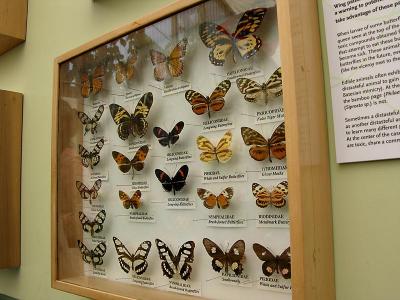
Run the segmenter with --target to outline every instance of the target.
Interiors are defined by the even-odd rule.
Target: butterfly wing
[[[283,207],[286,203],[286,198],[288,194],[288,182],[286,181],[282,181],[275,187],[271,193],[271,204],[276,207],[278,208]]]
[[[133,78],[135,74],[135,68],[134,66],[137,60],[138,59],[136,50],[134,49],[133,49],[128,59],[126,66],[126,79],[129,80]]]
[[[219,272],[227,265],[227,258],[225,254],[218,245],[209,239],[208,238],[204,238],[203,240],[203,244],[207,252],[213,260],[212,261],[212,267],[214,271]]]
[[[229,187],[225,189],[218,195],[217,200],[218,209],[219,208],[224,209],[228,207],[233,196],[233,188],[231,187]]]
[[[91,153],[84,148],[80,143],[79,146],[79,154],[81,157],[82,166],[87,167],[91,166]]]
[[[285,130],[285,124],[283,121],[275,130],[272,135],[269,141],[269,145],[271,153],[271,157],[272,156],[280,160],[285,158],[286,156],[286,151]]]
[[[91,87],[95,95],[101,91],[103,84],[104,71],[104,67],[102,66],[97,66],[94,71],[93,73]]]
[[[202,136],[198,136],[197,141],[196,139],[197,146],[199,150],[203,151],[200,155],[200,160],[204,162],[210,162],[208,161],[218,160],[216,152],[216,148],[214,146],[206,137]]]
[[[264,160],[269,157],[269,146],[268,142],[261,134],[254,130],[248,127],[242,127],[241,129],[241,133],[243,140],[246,145],[250,145],[253,147],[250,147],[249,152],[250,156],[254,159],[258,161],[260,161]]]
[[[269,191],[264,187],[257,183],[253,183],[252,186],[252,192],[253,194],[256,198],[256,205],[262,208],[266,207],[272,202],[271,195],[270,191]]]
[[[155,174],[158,179],[161,183],[164,189],[165,190],[169,192],[172,191],[172,181],[170,177],[163,171],[159,169],[155,169]]]
[[[159,127],[154,127],[153,130],[154,135],[156,136],[160,144],[165,147],[165,146],[169,146],[170,140],[169,135],[166,131]]]
[[[117,254],[118,255],[119,255],[118,259],[120,266],[125,273],[129,273],[132,265],[133,267],[134,258],[125,246],[118,238],[114,237],[113,236],[113,240]]]
[[[81,76],[81,95],[85,98],[89,97],[91,89],[91,86],[89,76],[87,73],[83,73]]]
[[[131,162],[132,167],[137,171],[139,171],[143,170],[144,166],[144,161],[146,158],[149,151],[149,147],[146,145],[142,146],[137,150],[137,151],[134,157]]]
[[[95,268],[96,268],[97,265],[102,265],[103,263],[103,259],[101,258],[105,255],[107,247],[106,246],[105,242],[100,242],[93,251],[92,263]]]
[[[80,181],[76,181],[76,186],[79,192],[82,199],[88,199],[90,196],[90,192],[88,188],[87,188],[85,184],[84,184]]]
[[[281,67],[279,67],[270,77],[266,83],[265,84],[265,92],[267,96],[266,99],[266,103],[269,98],[281,96],[283,92],[282,85],[282,78]]]
[[[145,241],[140,244],[134,255],[134,262],[133,267],[136,274],[139,275],[143,274],[147,269],[148,265],[147,258],[150,251],[152,245],[150,241]]]
[[[225,99],[224,98],[231,86],[231,82],[229,80],[225,80],[220,83],[219,84],[212,93],[210,97],[209,104],[209,110],[214,111],[219,111],[223,108],[225,103]]]
[[[183,165],[177,172],[173,178],[172,181],[172,187],[174,191],[174,195],[175,193],[175,191],[179,191],[185,186],[186,182],[186,177],[187,179],[189,169],[187,165]]]
[[[117,83],[120,84],[125,81],[127,72],[126,67],[122,62],[117,62],[115,66],[115,78]]]
[[[167,61],[167,57],[162,53],[153,49],[150,49],[150,55],[151,61],[154,66],[154,78],[158,81],[162,81],[166,78],[168,70]]]
[[[99,154],[101,150],[104,145],[104,139],[100,139],[96,144],[92,151],[91,152],[89,156],[89,158],[91,161],[90,166],[92,167],[97,165],[100,161],[100,156]]]
[[[176,272],[177,268],[174,263],[176,259],[172,252],[169,248],[164,242],[159,239],[155,240],[159,255],[159,256],[162,262],[161,261],[161,266],[163,273],[163,275],[169,277],[167,278],[172,278]]]
[[[187,90],[185,93],[185,97],[187,101],[191,104],[193,112],[198,115],[201,115],[209,112],[209,101],[203,95],[196,91],[192,90]]]
[[[102,180],[101,179],[97,179],[92,187],[89,192],[90,198],[90,200],[93,200],[97,198],[98,196],[98,192],[100,189],[102,184]]]
[[[103,228],[103,223],[105,222],[106,216],[106,212],[105,210],[101,210],[96,216],[94,219],[93,224],[93,229],[95,233],[99,233]]]
[[[254,243],[253,245],[253,249],[258,258],[263,261],[262,267],[262,271],[266,276],[270,277],[274,272],[278,270],[277,267],[278,267],[277,260],[273,254],[266,248],[258,243]]]
[[[110,113],[114,121],[118,126],[118,133],[119,137],[123,140],[126,140],[131,132],[132,132],[131,125],[131,116],[127,110],[126,110],[121,106],[117,104],[114,103],[109,105]]]
[[[206,208],[210,209],[214,208],[217,203],[217,196],[214,195],[214,194],[207,190],[202,188],[198,188],[197,191],[198,196],[203,200],[203,204]]]
[[[242,261],[244,257],[245,249],[245,242],[242,240],[237,240],[231,247],[228,253],[227,254],[227,260],[229,263],[229,265],[232,270],[236,275],[240,275],[242,273],[243,269]]]
[[[91,251],[79,240],[77,241],[78,245],[78,246],[82,255],[82,258],[86,263],[91,264],[93,260],[93,256]]]
[[[244,99],[249,102],[257,102],[263,100],[261,99],[265,99],[264,102],[267,103],[265,92],[263,90],[262,85],[261,85],[254,81],[250,79],[244,78],[239,78],[236,80],[237,86],[238,88],[241,93],[245,95]]]
[[[194,255],[195,243],[192,241],[186,241],[180,248],[178,252],[178,255],[175,257],[174,264],[179,272],[181,279],[186,280],[190,278],[190,276],[192,269],[191,265],[188,264],[194,262]]]
[[[184,123],[183,121],[179,121],[174,127],[169,134],[170,143],[173,145],[174,144],[178,141],[179,137],[179,135],[182,131],[184,127]]]
[[[147,123],[146,119],[149,113],[149,111],[153,103],[153,95],[151,92],[147,92],[149,93],[144,94],[139,101],[136,107],[132,117],[132,133],[137,136],[142,137],[146,134],[148,126],[148,121]]]
[[[84,231],[89,233],[90,232],[92,236],[93,234],[93,229],[92,224],[89,219],[84,213],[80,211],[79,214],[79,219],[82,225],[83,232]]]
[[[290,279],[291,277],[291,260],[290,247],[286,248],[283,253],[279,256],[278,261],[278,268],[282,276],[286,279]]]
[[[139,190],[136,191],[131,198],[124,192],[120,190],[119,193],[119,197],[123,204],[123,207],[126,209],[133,208],[138,209],[141,205],[141,191]]]
[[[233,154],[232,150],[230,148],[232,140],[232,133],[229,131],[224,134],[224,135],[217,145],[215,149],[215,153],[218,160],[220,162],[224,163],[230,160]]]
[[[131,169],[131,161],[124,155],[123,154],[116,151],[112,151],[112,155],[117,165],[121,172],[126,173]]]
[[[87,132],[91,130],[93,122],[84,112],[78,112],[77,114],[79,119],[84,126],[85,124],[85,131],[84,135],[86,135]]]
[[[176,77],[182,75],[184,66],[183,59],[186,53],[186,49],[188,41],[185,37],[184,39],[180,41],[172,51],[168,59],[168,68],[171,75],[171,76]]]

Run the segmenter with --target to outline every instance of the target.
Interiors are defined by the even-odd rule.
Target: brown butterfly
[[[245,144],[250,146],[249,153],[252,158],[258,161],[262,161],[268,158],[271,163],[272,161],[271,156],[272,156],[280,160],[284,159],[286,156],[285,126],[285,125],[283,121],[276,129],[269,140],[265,139],[261,134],[254,130],[248,127],[241,127],[241,133],[242,137]]]
[[[213,258],[212,263],[212,267],[216,272],[220,272],[223,269],[225,269],[225,273],[228,273],[228,268],[230,268],[236,275],[240,275],[243,271],[243,267],[242,262],[244,258],[245,248],[245,243],[243,240],[239,240],[234,243],[228,252],[222,251],[220,247],[215,243],[207,238],[203,238],[203,244],[208,254]]]
[[[149,146],[145,145],[139,148],[134,156],[132,160],[131,160],[121,153],[120,153],[116,151],[112,151],[112,155],[119,168],[121,172],[125,173],[129,172],[131,168],[137,170],[135,171],[139,171],[143,170],[144,166],[144,161],[146,158],[149,151]]]
[[[81,157],[81,161],[83,166],[87,168],[89,166],[92,170],[94,166],[96,166],[100,161],[100,156],[99,154],[101,150],[104,145],[104,140],[102,137],[96,144],[92,151],[90,152],[84,148],[80,143],[79,146],[79,154]]]
[[[78,242],[78,246],[82,255],[82,259],[88,264],[92,264],[95,269],[98,265],[103,265],[103,258],[102,258],[106,253],[107,248],[105,242],[102,242],[97,245],[94,250],[89,250],[79,239]]]
[[[90,93],[93,93],[95,95],[100,92],[103,86],[104,67],[102,66],[97,66],[94,70],[92,74],[84,73],[81,76],[81,95],[85,98],[89,97]]]
[[[141,205],[141,192],[140,190],[136,190],[136,192],[130,197],[124,192],[120,190],[119,193],[119,197],[122,202],[124,208],[126,209],[133,208],[138,209]]]
[[[210,96],[204,96],[197,91],[191,90],[186,91],[185,96],[186,100],[192,105],[192,110],[195,114],[200,115],[207,113],[210,118],[210,111],[216,112],[222,110],[225,104],[225,100],[224,98],[231,86],[231,82],[228,80],[224,80],[217,86]]]
[[[95,217],[93,221],[90,221],[88,217],[82,212],[80,210],[79,214],[79,218],[82,225],[82,229],[86,232],[89,232],[93,238],[94,233],[98,233],[102,231],[103,227],[103,223],[105,222],[106,216],[106,212],[105,210],[101,210]]]
[[[97,131],[98,122],[102,115],[104,111],[104,105],[100,105],[93,118],[89,118],[87,114],[83,112],[78,112],[78,117],[83,125],[85,125],[85,130],[84,135],[86,135],[89,131],[93,134],[95,134]]]
[[[233,187],[229,187],[225,189],[217,196],[207,190],[202,188],[198,188],[197,191],[198,196],[204,201],[203,203],[206,208],[211,209],[215,207],[217,205],[218,208],[224,209],[228,207],[230,203],[230,201],[233,196]]]
[[[266,188],[257,183],[252,183],[252,192],[256,199],[256,205],[262,208],[266,207],[270,204],[278,208],[283,207],[286,203],[286,198],[288,194],[288,181],[282,181],[275,187],[270,191]]]
[[[90,189],[84,184],[80,181],[76,181],[76,186],[79,192],[82,199],[89,199],[89,203],[92,204],[92,200],[95,200],[98,196],[98,191],[100,190],[102,183],[101,179],[97,179],[93,185],[91,189]]]
[[[183,59],[186,53],[186,49],[188,41],[185,37],[184,39],[179,42],[172,51],[168,57],[162,53],[153,49],[150,49],[150,53],[151,61],[154,66],[154,76],[157,81],[163,81],[167,77],[168,73],[173,77],[178,77],[182,75],[184,66]]]
[[[291,279],[291,261],[290,246],[280,255],[274,256],[267,248],[257,243],[253,243],[253,249],[258,258],[263,261],[262,267],[262,271],[265,275],[269,277],[275,272],[277,272],[277,274],[281,274],[283,278],[287,279]]]
[[[117,62],[115,66],[115,78],[117,83],[120,84],[133,78],[135,74],[135,70],[134,65],[136,63],[137,59],[137,54],[135,49],[133,49],[130,54],[128,58],[126,63],[124,63],[120,61]]]

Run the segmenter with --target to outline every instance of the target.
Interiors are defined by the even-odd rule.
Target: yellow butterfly
[[[204,162],[209,162],[215,160],[224,163],[230,160],[233,154],[232,150],[228,148],[230,148],[232,140],[232,133],[229,131],[227,131],[222,138],[218,143],[216,147],[204,136],[199,136],[197,139],[197,145],[199,150],[204,151],[200,155],[200,160]]]

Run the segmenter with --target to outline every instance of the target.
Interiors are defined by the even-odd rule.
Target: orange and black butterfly
[[[100,105],[93,118],[88,117],[88,115],[86,113],[82,112],[78,112],[78,117],[83,125],[85,125],[85,130],[84,135],[86,135],[86,133],[90,131],[94,135],[97,131],[98,122],[100,119],[104,111],[104,105]]]
[[[154,78],[158,81],[164,81],[169,73],[172,77],[178,77],[182,75],[184,66],[183,59],[186,53],[186,49],[188,41],[185,37],[184,39],[179,42],[172,51],[168,57],[162,53],[153,49],[150,50],[151,61],[154,66]]]
[[[290,247],[284,250],[282,254],[276,256],[271,253],[268,249],[257,243],[253,243],[253,249],[258,258],[263,261],[262,267],[262,271],[265,275],[269,277],[275,272],[277,272],[277,274],[281,274],[283,278],[287,279],[291,279],[291,260]]]
[[[159,169],[155,169],[155,174],[158,179],[161,183],[164,189],[165,190],[169,192],[173,191],[173,192],[175,196],[176,191],[180,191],[185,185],[186,183],[186,179],[188,175],[189,169],[187,165],[183,165],[177,172],[173,178],[171,178],[163,171]]]
[[[111,115],[114,121],[118,126],[118,134],[121,139],[124,140],[128,139],[129,135],[137,136],[142,137],[146,134],[148,126],[148,122],[146,120],[150,109],[153,103],[153,95],[150,91],[142,96],[135,109],[132,115],[125,109],[121,106],[116,104],[110,104],[109,106]]]
[[[208,238],[203,238],[203,244],[208,254],[213,258],[212,263],[212,267],[214,271],[219,272],[223,269],[225,269],[225,273],[229,273],[228,272],[229,267],[237,276],[241,274],[243,270],[242,262],[244,258],[245,248],[245,241],[241,240],[236,241],[231,247],[228,252],[224,252],[219,246]]]
[[[81,157],[82,165],[87,168],[89,166],[92,170],[94,166],[96,166],[100,161],[100,156],[99,154],[101,150],[104,145],[104,140],[102,137],[96,144],[92,151],[90,152],[84,148],[80,143],[79,146],[79,154]]]
[[[254,130],[248,127],[241,127],[241,133],[243,140],[246,145],[250,146],[249,153],[252,158],[258,161],[262,161],[268,158],[271,163],[272,161],[272,156],[280,160],[284,159],[286,156],[285,126],[283,121],[277,128],[276,128],[272,135],[270,139],[265,139],[261,134]]]
[[[82,225],[82,227],[83,231],[88,232],[90,233],[93,238],[94,233],[98,233],[102,231],[103,227],[103,223],[105,222],[106,216],[106,212],[105,210],[101,210],[95,217],[91,222],[88,217],[82,212],[80,210],[79,214],[79,218]]]
[[[149,146],[145,145],[139,148],[134,156],[132,160],[131,160],[127,157],[121,153],[116,151],[112,151],[112,156],[121,172],[125,173],[129,172],[131,168],[137,171],[139,171],[143,170],[144,166],[144,161],[146,158],[149,151]]]
[[[211,192],[207,190],[202,188],[198,188],[197,191],[198,196],[204,201],[203,203],[206,208],[211,209],[215,207],[217,205],[218,208],[224,209],[228,207],[229,207],[230,201],[233,196],[233,187],[229,187],[225,189],[217,196],[215,195]]]
[[[120,84],[133,78],[135,74],[135,68],[134,66],[137,61],[137,54],[135,49],[133,49],[130,54],[126,62],[118,61],[115,66],[115,78],[117,83]]]
[[[98,94],[101,90],[103,86],[104,68],[103,66],[97,66],[91,74],[87,73],[83,73],[81,76],[81,95],[85,98],[89,97],[90,93],[93,93],[94,95]]]
[[[224,98],[231,86],[231,82],[228,80],[224,80],[217,86],[210,96],[204,96],[197,91],[191,90],[186,91],[185,96],[186,100],[191,104],[192,110],[195,114],[200,115],[207,113],[210,118],[210,111],[216,112],[219,111],[223,108],[225,104],[225,100]]]
[[[270,191],[266,188],[257,183],[252,183],[252,192],[256,199],[256,205],[262,208],[266,207],[270,204],[278,208],[282,207],[286,204],[288,192],[288,181],[282,181],[275,187]]]
[[[90,189],[84,184],[80,181],[76,181],[76,186],[79,192],[82,199],[89,199],[89,203],[92,204],[92,200],[93,200],[97,199],[98,195],[98,191],[100,190],[102,184],[102,180],[101,179],[97,179],[93,185],[91,189]]]
[[[97,245],[94,250],[89,250],[79,239],[78,241],[78,246],[82,255],[82,259],[88,264],[92,264],[95,269],[98,266],[103,264],[103,257],[106,253],[107,248],[105,242],[102,242]]]
[[[230,34],[225,28],[220,25],[215,24],[211,22],[205,22],[200,24],[199,31],[200,37],[206,47],[211,48],[209,55],[210,62],[218,67],[224,65],[227,55],[233,50],[233,60],[235,63],[235,51],[244,59],[247,59],[255,55],[262,45],[261,39],[253,34],[260,26],[267,10],[266,8],[256,8],[245,12],[240,19],[234,33]]]
[[[141,205],[141,192],[140,190],[136,190],[136,192],[130,197],[124,192],[120,190],[119,193],[119,197],[122,202],[123,207],[126,209],[133,208],[138,209]]]
[[[174,145],[179,139],[179,135],[182,131],[184,127],[184,123],[185,122],[181,121],[174,126],[172,130],[168,133],[166,131],[159,127],[154,127],[153,130],[154,135],[157,137],[160,144],[165,147],[166,146],[170,147],[170,145]]]

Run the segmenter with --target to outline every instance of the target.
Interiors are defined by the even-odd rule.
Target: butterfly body
[[[164,189],[165,190],[169,192],[173,191],[174,196],[176,192],[176,191],[180,191],[185,185],[186,184],[186,180],[189,170],[188,166],[187,165],[183,165],[177,172],[173,178],[171,178],[163,171],[159,169],[155,169],[155,174],[158,179],[161,183]]]
[[[87,168],[89,166],[92,170],[94,166],[96,166],[100,161],[100,154],[99,156],[100,151],[104,145],[104,139],[100,139],[96,144],[92,151],[90,152],[85,149],[80,143],[79,146],[79,154],[81,157],[81,161],[83,166]]]
[[[229,187],[225,189],[217,196],[207,190],[202,188],[198,188],[197,191],[198,196],[204,201],[203,204],[206,208],[211,209],[217,206],[218,208],[225,209],[229,206],[231,198],[233,197],[233,187]]]
[[[84,184],[80,181],[76,181],[76,186],[79,192],[82,199],[89,199],[89,203],[92,204],[92,200],[96,199],[98,196],[98,191],[100,190],[102,183],[101,179],[97,179],[91,189],[87,188],[85,184]]]
[[[232,133],[229,131],[227,131],[215,147],[207,138],[203,136],[199,136],[196,141],[199,150],[204,151],[200,155],[200,160],[204,162],[209,162],[215,160],[219,162],[224,163],[228,162],[231,158],[233,154],[232,150],[230,148],[232,140]]]
[[[119,193],[119,197],[122,202],[124,208],[126,209],[133,208],[138,209],[141,205],[141,192],[140,190],[136,190],[136,191],[131,198],[124,192],[120,190]]]
[[[283,251],[282,255],[273,255],[267,248],[257,243],[253,243],[253,249],[258,258],[263,261],[262,267],[262,271],[265,275],[269,277],[275,272],[282,275],[283,278],[287,279],[291,279],[291,262],[290,247]]]
[[[160,144],[165,147],[166,146],[170,147],[170,145],[174,145],[179,139],[179,135],[182,131],[184,127],[184,122],[180,120],[174,127],[171,131],[167,133],[166,131],[159,127],[154,127],[153,130],[154,135],[157,137]]]
[[[131,169],[134,170],[139,171],[143,170],[144,166],[144,161],[146,158],[149,151],[149,146],[145,145],[139,148],[136,152],[132,160],[131,160],[123,154],[119,152],[115,151],[112,151],[112,156],[121,172],[126,173],[128,173]]]
[[[79,218],[82,225],[82,229],[86,232],[90,233],[93,238],[94,234],[94,233],[98,233],[102,231],[104,222],[106,217],[106,212],[105,210],[101,210],[96,216],[93,221],[90,221],[89,219],[84,213],[80,211],[79,214]]]
[[[159,239],[154,240],[158,249],[160,260],[161,258],[161,267],[164,275],[171,279],[176,274],[180,275],[181,279],[185,280],[189,279],[192,269],[191,265],[188,263],[193,263],[194,259],[194,255],[195,243],[192,241],[188,241],[183,244],[180,248],[177,255],[175,256],[170,249],[164,242]]]
[[[103,264],[103,256],[105,255],[107,248],[105,242],[102,242],[97,245],[94,250],[89,250],[79,239],[78,241],[78,246],[82,255],[82,259],[88,264],[92,264],[95,269],[98,266]]]
[[[212,267],[214,271],[219,272],[223,269],[225,270],[225,273],[228,273],[230,268],[237,276],[241,274],[243,270],[242,260],[244,259],[245,247],[245,241],[241,240],[236,241],[229,250],[228,252],[224,252],[219,246],[208,238],[203,238],[203,244],[208,254],[213,258],[212,263]]]
[[[114,121],[118,126],[118,134],[121,139],[124,140],[128,139],[129,135],[133,135],[135,137],[142,137],[146,134],[148,126],[148,122],[146,120],[153,102],[153,96],[150,91],[142,96],[137,105],[135,109],[133,114],[131,114],[125,109],[121,106],[115,103],[109,105],[111,115]]]
[[[95,95],[100,92],[103,86],[103,81],[102,77],[104,76],[104,67],[102,66],[97,66],[91,74],[87,73],[83,73],[81,76],[81,95],[85,98],[90,97],[88,96],[92,93]]]
[[[132,255],[119,239],[113,236],[113,240],[117,254],[119,255],[118,260],[121,267],[124,272],[129,273],[130,270],[134,271],[138,275],[142,275],[147,270],[148,266],[147,258],[150,251],[152,245],[150,241],[145,241],[141,243],[136,251]]]
[[[93,118],[89,118],[88,115],[83,112],[78,112],[78,117],[83,125],[85,125],[85,130],[84,135],[86,135],[89,131],[93,134],[97,133],[97,130],[98,122],[102,115],[104,111],[104,105],[100,105]]]
[[[266,188],[262,186],[257,183],[252,183],[252,190],[253,194],[256,198],[256,205],[262,208],[269,206],[267,205],[272,205],[278,208],[283,207],[286,203],[286,198],[288,194],[288,181],[282,181],[275,187],[270,191]]]

